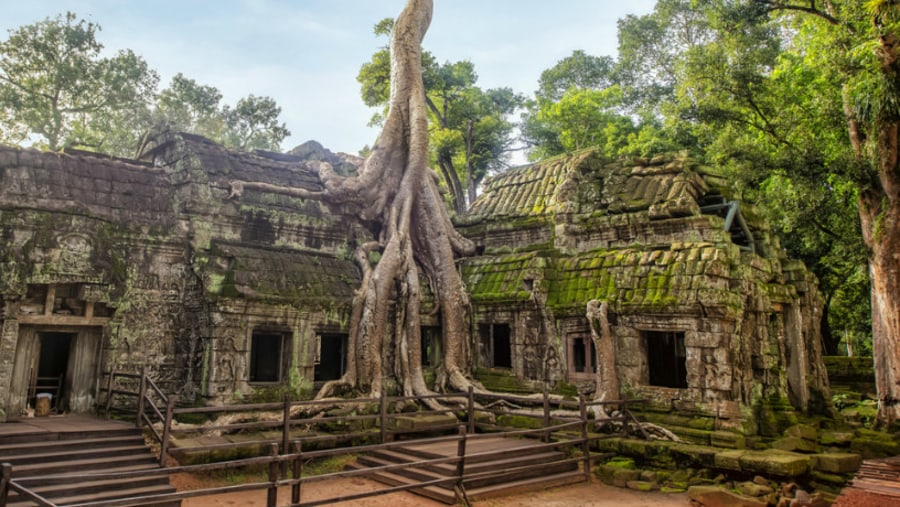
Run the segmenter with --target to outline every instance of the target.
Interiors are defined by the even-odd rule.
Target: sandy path
[[[630,507],[688,507],[690,502],[685,494],[645,493],[607,486],[597,481],[586,484],[580,484],[506,497],[472,502],[475,507],[567,507],[572,506],[595,507],[605,506]],[[302,500],[306,501],[379,489],[385,487],[375,482],[359,478],[349,478],[329,481],[316,482],[304,485]],[[183,507],[217,507],[230,506],[265,507],[266,491],[252,491],[188,499],[183,502]],[[437,507],[445,505],[407,492],[401,492],[334,504],[368,507]],[[173,484],[181,490],[201,486],[202,482],[192,477],[183,475],[173,478]],[[289,505],[290,490],[282,487],[279,491],[279,505]]]

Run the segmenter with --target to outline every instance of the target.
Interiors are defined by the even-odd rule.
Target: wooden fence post
[[[551,422],[550,417],[550,406],[548,390],[545,383],[542,390],[543,418],[543,423],[545,428],[549,427]],[[549,431],[542,434],[542,442],[550,442],[550,435]]]
[[[7,503],[9,488],[9,484],[11,480],[12,470],[12,465],[9,463],[3,463],[0,466],[0,506],[6,507]]]
[[[384,389],[382,389],[380,395],[379,418],[380,434],[381,442],[382,444],[386,443],[387,431],[386,427],[387,411],[387,399],[386,394]]]
[[[113,397],[114,381],[116,373],[116,368],[114,364],[110,371],[109,376],[107,383],[107,396],[105,408],[105,415],[108,420],[110,418],[110,414],[111,406],[113,401]]]
[[[465,467],[466,445],[467,437],[466,426],[460,424],[459,431],[460,438],[458,442],[457,455],[458,459],[456,469],[457,482],[456,486],[463,495],[465,491],[463,482],[465,473]]]
[[[467,396],[468,432],[471,433],[475,433],[475,417],[474,394],[474,387],[471,385],[468,386]]]
[[[290,395],[286,393],[284,396],[282,437],[281,448],[281,454],[290,454],[290,420],[291,402]],[[283,462],[280,467],[282,479],[286,477],[288,464],[287,462]]]
[[[142,365],[138,395],[138,400],[136,422],[136,426],[141,429],[143,425],[143,419],[145,404],[145,400],[147,388],[147,382],[146,367]]]
[[[588,422],[586,404],[585,398],[583,393],[579,393],[579,408],[581,420],[581,427],[582,449],[584,456],[584,463],[583,465],[585,480],[590,482],[591,472],[591,468],[590,449],[588,437]]]
[[[170,434],[172,423],[175,404],[177,400],[177,395],[170,395],[167,400],[165,419],[163,422],[161,441],[160,460],[160,465],[164,467],[166,466],[166,460],[168,452]]]
[[[300,503],[301,497],[301,484],[300,480],[302,476],[302,441],[298,440],[294,442],[294,452],[296,456],[292,462],[292,477],[295,481],[292,486],[291,505]]]
[[[268,478],[270,485],[267,491],[267,507],[277,507],[277,484],[279,477],[279,469],[280,469],[278,457],[278,444],[272,443],[270,446],[269,454],[271,458],[268,468]]]

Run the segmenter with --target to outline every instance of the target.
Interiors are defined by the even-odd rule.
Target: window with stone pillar
[[[642,331],[641,334],[646,355],[647,374],[646,378],[649,385],[653,386],[673,388],[687,388],[685,336],[684,332],[660,331]]]
[[[581,334],[571,334],[567,336],[567,369],[569,381],[588,380],[593,379],[595,374],[597,361],[596,350],[592,339],[588,336]]]

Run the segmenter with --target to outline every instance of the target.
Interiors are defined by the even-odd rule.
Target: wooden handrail
[[[321,403],[295,402],[285,399],[282,403],[247,405],[239,406],[242,412],[254,407],[281,408],[283,413],[280,421],[221,425],[213,428],[232,429],[258,427],[282,427],[281,437],[269,440],[268,455],[223,462],[171,467],[167,469],[145,470],[97,474],[82,474],[77,476],[93,479],[119,477],[150,477],[182,472],[199,472],[257,465],[268,467],[268,480],[263,482],[103,502],[108,507],[122,507],[151,502],[160,503],[207,495],[240,491],[267,490],[267,505],[275,506],[275,498],[272,493],[278,486],[291,486],[291,507],[302,507],[355,499],[441,484],[451,484],[461,488],[464,480],[483,478],[502,472],[498,470],[472,473],[466,471],[466,459],[505,455],[510,449],[465,454],[468,441],[500,436],[517,437],[542,437],[542,443],[527,447],[540,449],[581,447],[583,456],[563,458],[554,463],[582,462],[586,475],[590,473],[590,441],[607,436],[588,434],[589,419],[588,406],[601,404],[622,406],[623,417],[617,419],[636,420],[622,401],[590,402],[580,396],[578,417],[568,418],[549,417],[549,403],[546,396],[525,399],[544,409],[536,416],[546,422],[538,429],[506,430],[490,434],[477,434],[473,432],[475,405],[469,402],[476,396],[471,391],[461,395],[440,395],[446,399],[453,398],[467,401],[465,424],[458,426],[458,434],[443,437],[397,442],[383,442],[371,445],[303,451],[303,442],[332,437],[318,436],[290,440],[289,428],[305,424],[314,424],[341,419],[349,421],[379,420],[383,438],[388,420],[404,414],[387,413],[388,400],[405,400],[409,398],[384,396],[366,401],[347,400],[351,403],[380,403],[379,412],[360,416],[292,419],[290,415],[292,407],[321,405]],[[301,501],[302,484],[312,482],[436,464],[455,464],[455,473],[448,477],[356,494],[305,502]],[[351,470],[311,477],[302,477],[303,462],[308,460],[368,452],[424,442],[443,442],[457,442],[457,455],[408,463],[398,463],[361,470]],[[152,407],[151,414],[138,413],[156,438],[166,447],[174,430],[171,425],[173,414],[192,413],[229,412],[231,407],[208,407],[203,410],[187,410],[175,409],[175,396],[164,397],[154,384],[144,377],[143,398]],[[244,445],[238,443],[182,449],[162,449],[161,460],[170,453],[205,450]],[[503,473],[524,472],[547,466],[543,463],[501,470]],[[166,401],[164,412],[160,410],[148,394],[154,394]],[[152,414],[163,421],[161,435],[151,422]],[[291,470],[290,478],[280,478],[279,470]],[[82,507],[99,506],[100,502],[92,502]],[[52,503],[43,503],[35,499],[40,505],[54,507]],[[201,427],[205,432],[212,427]],[[15,484],[16,492],[22,487]],[[436,411],[423,411],[418,413],[431,413]],[[70,478],[72,474],[60,474]]]

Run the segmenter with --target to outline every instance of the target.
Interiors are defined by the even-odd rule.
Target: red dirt
[[[567,507],[571,506],[596,507],[615,505],[621,507],[686,507],[691,504],[685,494],[644,493],[626,489],[612,487],[596,482],[580,484],[500,498],[476,501],[471,504],[478,507]],[[380,489],[385,487],[375,482],[359,478],[350,478],[304,484],[302,500],[305,501]],[[183,502],[182,507],[223,507],[227,506],[264,507],[266,502],[266,490],[259,490],[187,499]],[[340,504],[367,507],[439,507],[444,505],[407,492],[387,494]],[[172,484],[180,491],[212,486],[209,481],[185,474],[180,474],[172,477]],[[279,493],[279,505],[289,505],[290,488],[280,488]]]
[[[900,507],[900,498],[878,494],[868,491],[852,487],[848,487],[843,490],[840,495],[833,504],[832,507]]]

